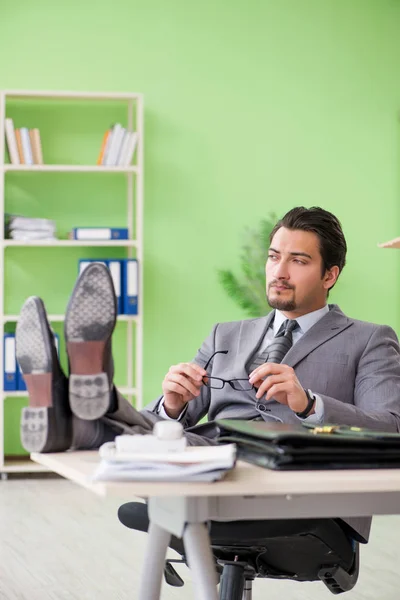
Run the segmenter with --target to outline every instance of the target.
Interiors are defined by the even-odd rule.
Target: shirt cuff
[[[187,407],[186,405],[177,418],[170,417],[166,412],[164,406],[164,399],[163,397],[160,401],[156,410],[156,414],[157,414],[163,418],[169,420],[175,420],[179,421],[183,417]]]
[[[302,421],[312,424],[318,425],[322,425],[324,421],[324,405],[321,397],[316,394],[313,394],[315,398],[315,402],[314,407],[315,413],[303,419],[299,418]]]

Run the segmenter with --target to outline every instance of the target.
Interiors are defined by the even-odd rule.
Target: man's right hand
[[[200,395],[200,390],[203,384],[202,380],[207,374],[205,370],[196,364],[192,363],[181,363],[177,365],[171,366],[163,381],[162,387],[164,399],[164,408],[167,414],[172,418],[177,418],[188,402],[192,400]]]

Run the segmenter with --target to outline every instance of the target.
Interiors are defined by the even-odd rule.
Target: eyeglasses
[[[205,376],[202,380],[204,384],[208,387],[214,389],[224,389],[225,384],[229,384],[234,390],[239,391],[249,391],[255,389],[248,379],[239,379],[239,378],[228,380],[216,377],[211,377]],[[208,360],[204,368],[206,370],[215,355],[221,353],[226,354],[229,352],[226,350],[222,351],[218,351],[214,352]]]

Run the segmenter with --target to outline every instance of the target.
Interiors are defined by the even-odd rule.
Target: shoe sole
[[[117,310],[115,292],[111,276],[107,267],[99,263],[92,263],[85,268],[77,282],[67,308],[65,323],[65,337],[70,366],[69,389],[69,399],[71,410],[77,417],[87,420],[94,420],[102,417],[108,410],[110,405],[111,385],[107,375],[104,371],[104,358],[106,346],[110,339],[116,323]]]
[[[69,440],[64,442],[68,423],[57,423],[52,402],[53,375],[51,350],[49,346],[46,311],[43,303],[38,297],[31,297],[23,304],[16,328],[16,356],[25,380],[29,397],[29,407],[22,409],[20,428],[21,443],[27,452],[43,452],[65,450],[69,448]]]

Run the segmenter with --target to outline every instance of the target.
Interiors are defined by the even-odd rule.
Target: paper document
[[[101,459],[100,464],[93,476],[93,481],[105,481],[110,480],[123,481],[215,481],[222,478],[226,472],[234,467],[236,459],[236,444],[228,444],[219,446],[189,447],[181,452],[157,453],[116,453],[114,442],[109,442],[101,447],[99,451]]]

